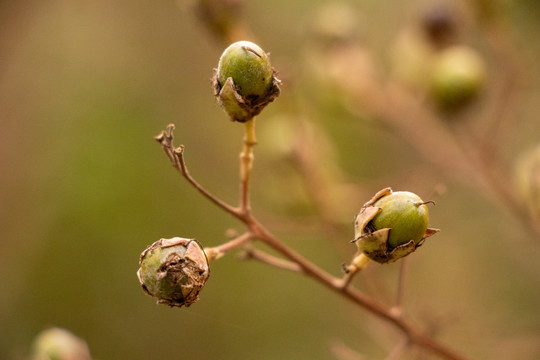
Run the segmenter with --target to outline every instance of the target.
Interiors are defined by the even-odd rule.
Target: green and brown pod
[[[269,56],[257,44],[247,41],[238,41],[226,48],[220,58],[212,80],[215,96],[222,107],[228,114],[232,121],[245,122],[257,115],[280,94],[279,81],[276,76],[276,71],[271,67]]]
[[[394,192],[389,188],[385,188],[377,193],[373,198],[363,205],[355,220],[355,242],[359,249],[370,259],[380,263],[390,263],[410,254],[423,244],[426,238],[436,233],[440,229],[428,228],[428,209],[426,203],[414,193],[403,191]]]
[[[140,267],[137,273],[138,278],[144,292],[149,295],[158,299],[156,303],[179,307],[184,306],[188,307],[198,301],[200,292],[208,279],[210,271],[207,257],[201,245],[195,240],[176,237],[171,239],[160,239],[145,249],[140,256]]]

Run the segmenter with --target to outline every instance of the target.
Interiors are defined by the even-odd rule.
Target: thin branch
[[[394,325],[404,333],[409,341],[433,353],[450,360],[465,360],[465,358],[426,335],[418,331],[402,318],[395,315],[392,310],[369,298],[357,289],[351,286],[343,287],[342,280],[329,274],[285,245],[276,238],[267,230],[257,220],[250,216],[246,216],[243,220],[248,227],[260,240],[280,253],[290,260],[298,264],[305,274],[317,281],[326,287],[350,300],[380,318]]]
[[[400,359],[406,350],[410,345],[410,341],[406,338],[405,340],[398,344],[390,353],[385,359],[386,360],[395,360]]]
[[[244,260],[249,259],[253,259],[281,269],[287,270],[295,272],[302,272],[302,268],[296,263],[274,256],[250,246],[244,246],[244,252],[240,254],[240,258]]]
[[[406,277],[405,276],[407,265],[407,259],[403,258],[400,262],[400,266],[398,278],[398,285],[397,290],[396,301],[395,305],[392,309],[396,315],[396,316],[401,317],[403,313],[403,310],[405,282]]]
[[[341,287],[344,288],[348,286],[351,282],[353,278],[356,274],[364,269],[370,261],[368,257],[362,253],[356,255],[351,262],[351,264],[342,266],[345,273],[342,279]]]
[[[363,355],[352,349],[341,341],[335,340],[329,344],[329,350],[334,356],[340,360],[369,360],[371,359]]]
[[[250,177],[254,159],[253,153],[253,149],[256,144],[255,129],[255,123],[253,118],[245,122],[245,126],[244,143],[242,151],[240,155],[240,180],[241,178],[240,187],[240,203],[239,208],[242,213],[249,213],[251,209],[249,197],[249,191]]]
[[[158,141],[169,158],[172,164],[189,183],[200,193],[216,205],[235,217],[240,219],[240,213],[238,209],[229,205],[212,194],[196,181],[190,174],[186,166],[184,158],[184,146],[182,145],[177,148],[174,147],[173,140],[174,139],[173,132],[175,128],[174,124],[169,124],[166,130],[162,131],[159,135],[154,138]]]
[[[206,255],[209,262],[215,261],[223,256],[230,251],[240,247],[253,240],[254,238],[250,232],[247,232],[229,241],[218,246],[209,248],[205,248],[204,251]]]

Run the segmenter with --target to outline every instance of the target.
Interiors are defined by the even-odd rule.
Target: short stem
[[[253,235],[248,232],[242,235],[235,238],[225,243],[218,246],[204,249],[207,258],[210,263],[222,257],[228,252],[241,246],[253,240]]]
[[[253,153],[253,149],[256,144],[255,127],[254,119],[252,118],[245,122],[245,130],[243,150],[240,155],[240,171],[241,189],[240,208],[242,212],[249,213],[251,209],[249,198],[249,188],[250,176],[254,158]]]
[[[343,278],[342,277],[342,282],[341,287],[345,288],[350,284],[355,274],[361,271],[366,267],[370,260],[364,253],[360,253],[353,258],[350,265],[344,265],[344,271],[346,272]]]

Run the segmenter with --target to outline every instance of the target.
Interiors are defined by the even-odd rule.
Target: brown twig
[[[190,174],[186,166],[184,159],[184,146],[182,145],[177,148],[174,147],[173,140],[174,139],[173,132],[175,128],[174,124],[169,124],[166,130],[162,131],[159,135],[154,138],[158,141],[169,158],[172,164],[180,173],[195,189],[212,202],[226,212],[237,218],[241,218],[241,211],[237,208],[232,207],[209,192],[194,179]]]
[[[295,272],[302,272],[302,268],[296,263],[274,256],[250,246],[244,246],[244,252],[240,256],[241,259],[254,259],[277,268]]]
[[[252,233],[247,232],[227,242],[215,247],[209,248],[205,248],[204,251],[206,255],[209,262],[215,261],[223,256],[228,252],[239,247],[240,247],[253,240]]]
[[[256,144],[255,129],[255,122],[253,118],[248,120],[244,123],[245,127],[245,132],[243,142],[243,148],[240,154],[240,203],[239,208],[241,213],[246,214],[250,212],[251,208],[249,194],[250,176],[253,163],[253,149]]]

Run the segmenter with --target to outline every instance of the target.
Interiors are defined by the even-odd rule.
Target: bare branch
[[[174,139],[173,132],[175,128],[174,124],[170,124],[165,131],[163,131],[157,136],[154,138],[158,141],[169,158],[172,164],[180,173],[195,189],[212,202],[223,210],[237,218],[240,218],[240,211],[236,208],[232,207],[209,192],[191,176],[186,166],[184,158],[184,146],[182,145],[177,148],[174,147],[173,140]]]
[[[240,254],[239,258],[243,260],[252,259],[260,261],[267,264],[278,268],[295,272],[302,272],[302,268],[296,263],[279,258],[262,251],[250,246],[244,246],[244,252]]]

